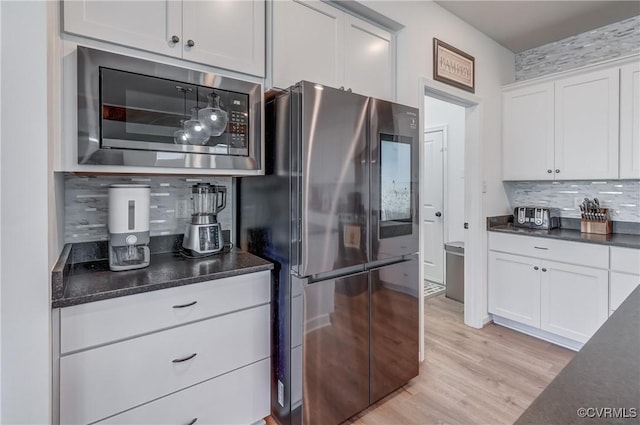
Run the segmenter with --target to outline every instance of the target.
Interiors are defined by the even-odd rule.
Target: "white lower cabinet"
[[[610,274],[610,299],[609,303],[610,313],[614,312],[631,293],[636,287],[640,286],[640,275],[630,274],[612,271]]]
[[[540,329],[580,342],[586,342],[608,318],[608,271],[547,261],[541,264],[541,314]]]
[[[538,260],[526,257],[490,251],[489,256],[489,312],[512,320],[532,326],[540,326],[540,282]]]
[[[257,417],[264,417],[270,408],[270,392],[264,390],[269,388],[270,382],[270,360],[265,359],[242,368],[160,399],[101,421],[100,424],[242,424],[250,424],[255,422]]]
[[[607,319],[609,310],[609,247],[598,245],[561,241],[527,236],[489,233],[488,291],[488,308],[496,322],[576,350],[590,338]]]
[[[59,401],[59,415],[54,422],[64,424],[87,424],[96,422],[138,424],[165,423],[248,424],[261,420],[270,413],[270,272],[260,272],[131,296],[68,307],[69,311],[80,313],[87,325],[85,330],[75,314],[65,314],[64,308],[57,312],[62,333],[101,333],[97,318],[103,322],[104,334],[82,339],[86,344],[72,344],[73,349],[65,351],[61,344],[60,332],[55,336],[57,351],[54,390]],[[131,327],[135,332],[113,334],[105,323],[114,323],[118,329],[126,328],[118,316],[125,311],[130,320],[136,320],[132,313],[138,306],[140,313],[139,322],[144,322],[145,326]]]

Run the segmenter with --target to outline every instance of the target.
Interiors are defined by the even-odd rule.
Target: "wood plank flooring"
[[[408,384],[345,423],[353,425],[377,425],[478,424],[512,424],[573,357],[574,352],[496,325],[490,324],[479,330],[465,326],[463,322],[463,304],[438,296],[425,301],[425,341],[426,358],[420,368],[420,375]]]
[[[348,425],[427,425],[434,424],[485,425],[512,424],[573,357],[574,352],[491,323],[480,330],[465,326],[463,322],[463,305],[442,295],[425,300],[425,342],[426,358],[420,367],[420,375],[406,385],[343,424]],[[273,418],[267,418],[267,425],[277,425]]]

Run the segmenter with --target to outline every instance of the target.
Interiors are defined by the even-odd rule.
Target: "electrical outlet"
[[[176,201],[175,210],[175,215],[177,219],[181,219],[188,218],[189,216],[188,200],[178,200]]]

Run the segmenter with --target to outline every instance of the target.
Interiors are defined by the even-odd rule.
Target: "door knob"
[[[187,46],[190,47],[194,47],[195,43],[193,40],[188,40],[187,42]]]
[[[435,213],[436,218],[437,217],[441,217],[442,215],[443,214],[439,211]]]

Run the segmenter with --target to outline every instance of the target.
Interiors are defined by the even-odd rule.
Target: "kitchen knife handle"
[[[191,302],[186,304],[177,305],[173,305],[172,308],[176,309],[189,307],[194,305],[198,302],[196,301]]]
[[[176,359],[172,360],[172,363],[179,363],[187,361],[194,358],[197,354],[198,353],[194,353],[186,357],[180,359]]]

